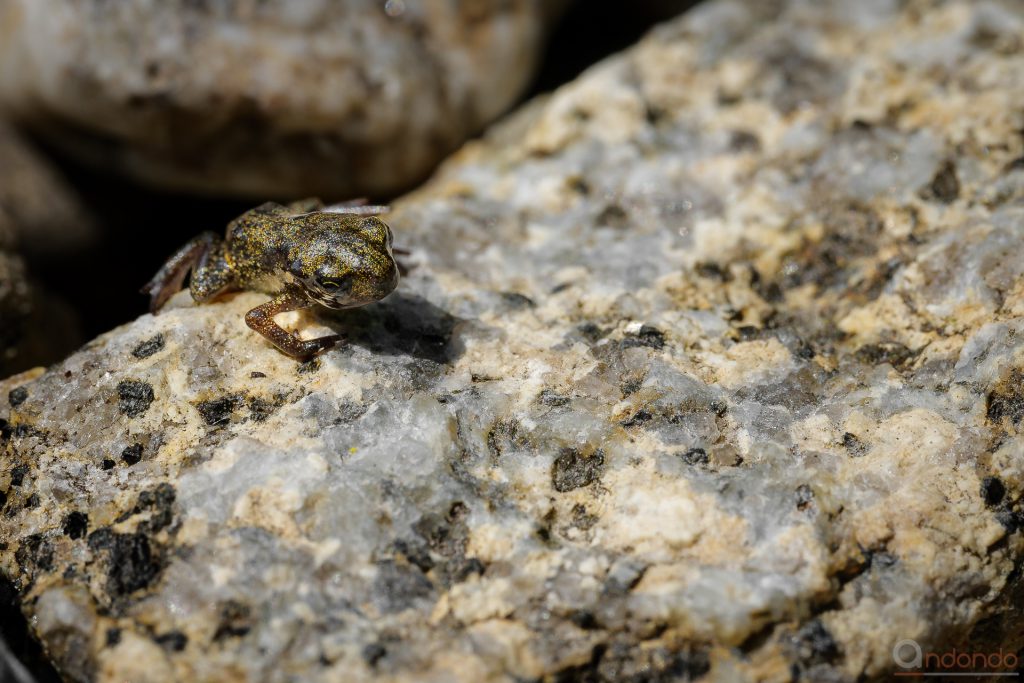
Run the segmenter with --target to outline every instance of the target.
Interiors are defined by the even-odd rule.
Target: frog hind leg
[[[142,288],[141,292],[150,295],[150,313],[156,313],[171,296],[181,289],[186,274],[208,260],[211,252],[222,250],[222,241],[214,232],[204,232],[187,243],[171,256],[150,281]]]
[[[245,322],[249,327],[263,336],[284,353],[301,360],[307,359],[321,351],[333,347],[344,338],[340,335],[331,335],[303,341],[297,335],[286,330],[277,324],[273,319],[277,314],[309,307],[312,303],[296,290],[287,290],[272,300],[250,310],[245,317]]]
[[[194,300],[200,303],[207,302],[234,286],[234,274],[225,257],[223,241],[218,240],[217,244],[201,253],[197,263],[193,268],[190,278],[190,292]]]

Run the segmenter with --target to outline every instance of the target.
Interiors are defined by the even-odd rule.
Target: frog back
[[[290,219],[291,214],[285,206],[269,202],[247,212],[234,220],[227,226],[225,238],[225,255],[228,262],[241,281],[250,281],[281,268],[291,243],[295,239],[296,227]]]

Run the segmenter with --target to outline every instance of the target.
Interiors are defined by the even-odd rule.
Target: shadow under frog
[[[374,305],[347,311],[326,311],[319,314],[320,320],[333,328],[344,329],[347,342],[364,348],[374,353],[396,355],[406,355],[444,365],[451,364],[461,355],[462,345],[452,341],[453,329],[461,320],[418,295],[397,291],[385,300]]]
[[[395,259],[391,228],[377,216],[388,208],[355,202],[326,207],[315,198],[284,205],[269,202],[249,211],[230,223],[223,238],[209,231],[188,242],[171,257],[142,291],[150,295],[150,309],[155,315],[167,300],[182,287],[185,276],[191,273],[189,287],[193,300],[203,304],[225,293],[244,289],[263,292],[273,296],[271,300],[248,311],[244,322],[286,354],[305,360],[345,339],[341,333],[305,340],[279,326],[274,319],[277,314],[318,305],[331,309],[353,309],[381,300],[396,289],[403,266]],[[445,347],[453,324],[441,323],[443,312],[420,299],[393,319],[384,329],[402,331],[408,320],[423,321],[432,332],[409,338],[407,334],[392,334],[394,350],[415,354],[427,353],[433,361],[446,357]],[[440,312],[433,319],[429,316],[430,308]],[[401,299],[389,309],[403,306]]]

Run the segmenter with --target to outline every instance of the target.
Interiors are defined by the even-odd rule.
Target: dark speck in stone
[[[802,626],[796,633],[785,639],[784,645],[794,658],[804,666],[811,666],[815,664],[835,662],[841,654],[840,649],[833,636],[820,620],[815,619]]]
[[[843,445],[847,450],[851,456],[856,457],[862,456],[867,452],[868,448],[857,436],[847,431],[843,436]]]
[[[945,204],[949,204],[958,198],[960,191],[960,184],[957,176],[955,164],[950,160],[946,160],[941,166],[927,186],[921,190],[920,195],[925,200],[935,200]]]
[[[117,389],[119,401],[119,411],[129,417],[138,417],[147,411],[154,399],[154,393],[152,387],[147,383],[134,380],[124,380],[118,384]]]
[[[297,374],[309,374],[317,372],[320,369],[321,363],[319,358],[314,358],[299,364],[296,370]]]
[[[28,390],[24,387],[16,387],[9,392],[8,397],[9,402],[12,407],[16,407],[22,404],[28,397]]]
[[[26,464],[21,464],[12,468],[10,475],[10,482],[11,486],[18,487],[22,485],[24,480],[25,475],[29,472],[29,466]]]
[[[702,448],[691,448],[684,452],[679,454],[680,459],[687,465],[694,466],[707,465],[709,461],[708,453]]]
[[[865,345],[856,350],[856,357],[865,364],[876,365],[888,363],[897,369],[916,355],[915,353],[902,344],[895,342],[884,342]]]
[[[748,131],[742,130],[736,130],[731,133],[729,143],[729,150],[740,153],[747,152],[755,152],[760,151],[761,147],[760,139],[754,134]]]
[[[621,342],[621,348],[625,349],[632,347],[643,346],[658,349],[664,348],[665,342],[665,336],[663,332],[655,327],[648,325],[642,325],[638,331],[625,337]]]
[[[377,563],[377,576],[374,582],[373,592],[380,601],[383,611],[389,613],[397,613],[411,606],[415,601],[429,597],[433,589],[433,584],[419,569],[412,565],[396,563],[392,560],[384,560]]]
[[[179,631],[170,631],[154,637],[154,641],[169,651],[180,652],[184,650],[188,643],[188,639],[186,635]]]
[[[133,349],[132,354],[135,357],[141,359],[149,357],[163,349],[165,345],[165,340],[163,334],[158,334],[153,337],[140,343]]]
[[[576,330],[584,340],[592,344],[596,343],[608,333],[604,330],[602,330],[599,326],[592,322],[587,322],[579,325]]]
[[[84,537],[88,528],[88,515],[77,511],[69,513],[64,519],[63,524],[63,533],[71,539],[76,540]]]
[[[542,404],[547,406],[556,407],[567,405],[570,401],[569,397],[561,395],[554,391],[549,389],[544,389],[539,393],[538,401]]]
[[[149,538],[143,533],[122,534],[113,532],[110,528],[101,528],[89,534],[88,541],[89,547],[95,552],[102,552],[108,557],[106,590],[114,597],[125,596],[137,590],[147,587],[155,580],[162,570],[162,564],[158,555],[153,550]]]
[[[646,409],[640,409],[630,417],[620,422],[620,425],[624,427],[631,427],[641,425],[651,420],[653,417],[652,413]]]
[[[501,292],[501,297],[507,306],[513,310],[525,308],[534,308],[536,304],[532,299],[522,294],[515,292]]]
[[[799,511],[804,511],[812,505],[814,500],[814,493],[808,484],[801,484],[796,489],[796,506]]]
[[[1024,371],[1014,368],[1006,379],[1000,382],[987,396],[987,403],[986,414],[989,420],[997,424],[1001,423],[1005,417],[1013,424],[1018,426],[1024,418]]]
[[[214,642],[230,638],[241,638],[250,632],[252,621],[251,610],[249,606],[234,600],[228,600],[221,605],[219,622],[213,637]]]
[[[382,645],[378,643],[372,643],[365,646],[362,651],[362,656],[365,662],[371,667],[375,667],[381,659],[383,659],[387,652],[386,648]]]
[[[981,483],[981,494],[987,506],[992,507],[997,505],[1002,502],[1006,492],[1005,486],[1001,480],[997,477],[988,476],[984,478]]]
[[[129,466],[138,463],[141,459],[143,451],[143,446],[139,443],[135,443],[123,449],[121,456],[121,460]]]
[[[556,491],[566,492],[589,485],[600,478],[604,463],[604,453],[600,450],[596,450],[588,458],[574,448],[563,448],[559,455],[552,464],[551,475],[553,485]]]
[[[243,398],[239,395],[229,395],[216,399],[199,402],[196,407],[206,424],[210,426],[218,426],[228,423],[231,419],[233,413],[240,405]]]

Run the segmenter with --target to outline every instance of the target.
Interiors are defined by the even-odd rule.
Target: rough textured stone
[[[1024,163],[1024,9],[1012,2],[763,2],[705,4],[464,149],[424,188],[398,203],[390,221],[416,264],[396,293],[380,304],[348,312],[281,316],[310,334],[345,330],[351,344],[299,366],[246,329],[241,316],[263,298],[247,292],[199,307],[181,294],[164,313],[116,329],[41,376],[0,382],[0,396],[22,385],[28,393],[15,407],[2,406],[0,565],[22,592],[24,608],[49,651],[72,680],[471,681],[883,680],[893,671],[892,646],[910,637],[927,649],[1020,650],[1024,513],[1024,389]],[[124,382],[147,387],[145,411],[121,409]],[[73,511],[89,515],[82,536],[64,532]],[[134,352],[159,334],[164,342],[150,354]],[[137,443],[143,447],[132,465],[118,456]]]
[[[442,157],[508,107],[530,79],[546,30],[565,0],[411,2],[404,0],[217,0],[134,0],[112,3],[101,0],[1,0],[0,5],[0,104],[77,155],[160,185],[210,192],[273,196],[317,193],[331,197],[390,194],[421,179]]]

